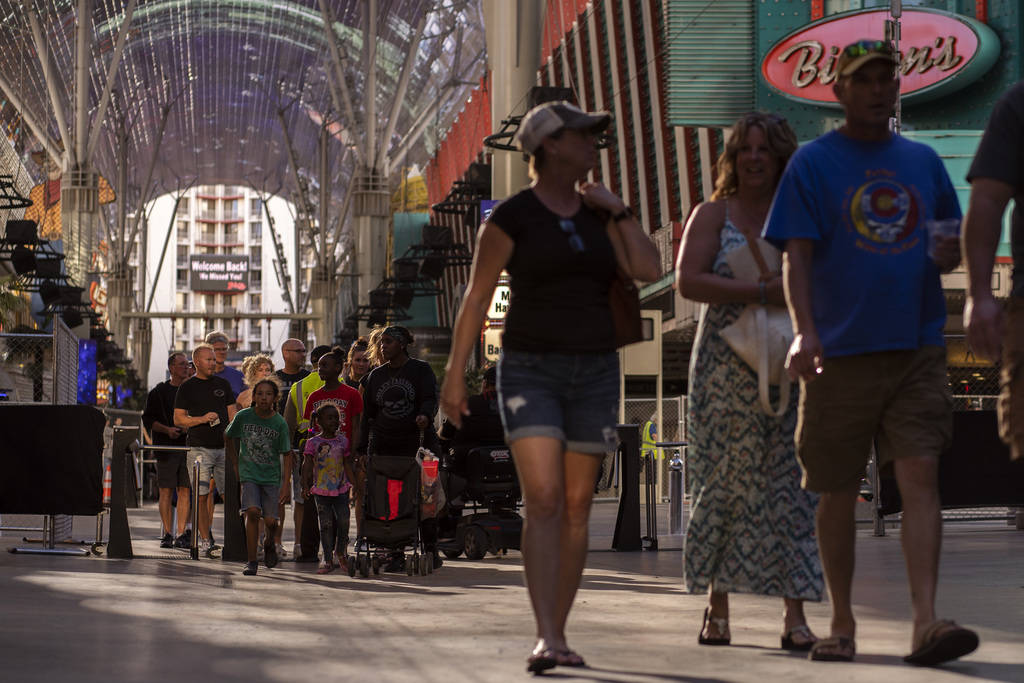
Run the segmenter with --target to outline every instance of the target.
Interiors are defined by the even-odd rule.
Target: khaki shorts
[[[1011,459],[1015,460],[1024,456],[1024,300],[1020,297],[1010,297],[1006,307],[1006,333],[1003,346],[1003,354],[1000,375],[1000,393],[997,406],[999,433],[1002,440],[1010,447]]]
[[[938,456],[950,446],[952,435],[952,402],[949,390],[944,347],[926,346],[916,350],[887,351],[826,359],[823,374],[810,383],[801,382],[796,439],[797,456],[803,471],[802,486],[811,491],[824,492],[844,490],[856,485],[864,474],[873,440],[877,447],[879,464],[883,465],[897,458],[915,456]]]

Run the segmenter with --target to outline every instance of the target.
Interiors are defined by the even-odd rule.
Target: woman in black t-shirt
[[[532,185],[497,205],[479,233],[470,282],[457,319],[442,394],[442,407],[456,427],[468,410],[463,370],[480,330],[501,270],[509,271],[511,292],[498,375],[499,404],[508,443],[513,451],[527,510],[522,543],[526,578],[537,627],[537,643],[528,660],[528,671],[537,672],[557,666],[583,666],[583,659],[569,648],[565,636],[566,620],[580,580],[587,549],[587,524],[601,456],[615,448],[619,380],[618,357],[607,293],[619,267],[636,280],[653,281],[661,275],[658,250],[624,202],[602,185],[585,181],[599,159],[595,138],[610,124],[609,113],[588,114],[567,102],[551,102],[534,108],[524,118],[515,137],[520,149],[529,154]]]

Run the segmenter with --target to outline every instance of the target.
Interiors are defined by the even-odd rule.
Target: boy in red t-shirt
[[[303,419],[310,421],[310,436],[321,432],[315,418],[319,408],[328,403],[335,405],[338,409],[340,420],[337,432],[345,437],[350,445],[358,443],[363,401],[359,391],[349,386],[340,379],[345,360],[344,350],[335,346],[330,352],[319,358],[317,365],[317,372],[325,385],[309,394],[306,402]],[[361,479],[357,474],[352,497],[358,511],[362,501]],[[312,475],[313,463],[311,458],[303,457],[302,472],[303,481],[307,481]],[[357,534],[362,517],[356,514]],[[348,538],[342,540],[347,544]]]

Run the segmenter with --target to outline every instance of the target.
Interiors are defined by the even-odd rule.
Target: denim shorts
[[[198,495],[208,495],[210,491],[210,480],[213,479],[217,488],[222,494],[225,490],[225,448],[212,448],[192,446],[188,454],[188,468],[191,476],[196,458],[200,459],[198,490]]]
[[[241,482],[241,502],[240,507],[243,512],[251,508],[258,508],[262,509],[262,515],[265,520],[276,520],[278,516],[278,505],[280,493],[280,487],[275,485],[258,484],[253,482]]]
[[[617,443],[616,426],[620,384],[618,354],[614,352],[570,354],[549,352],[539,353],[510,350],[503,350],[498,366],[499,405],[507,443],[511,444],[518,439],[533,436],[553,437],[561,441],[567,450],[584,453],[603,454],[615,450]]]

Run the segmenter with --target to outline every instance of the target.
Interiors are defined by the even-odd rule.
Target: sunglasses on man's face
[[[559,226],[563,232],[568,236],[569,245],[572,251],[577,254],[585,251],[585,245],[582,239],[576,230],[576,226],[572,220],[567,218],[559,219]]]

